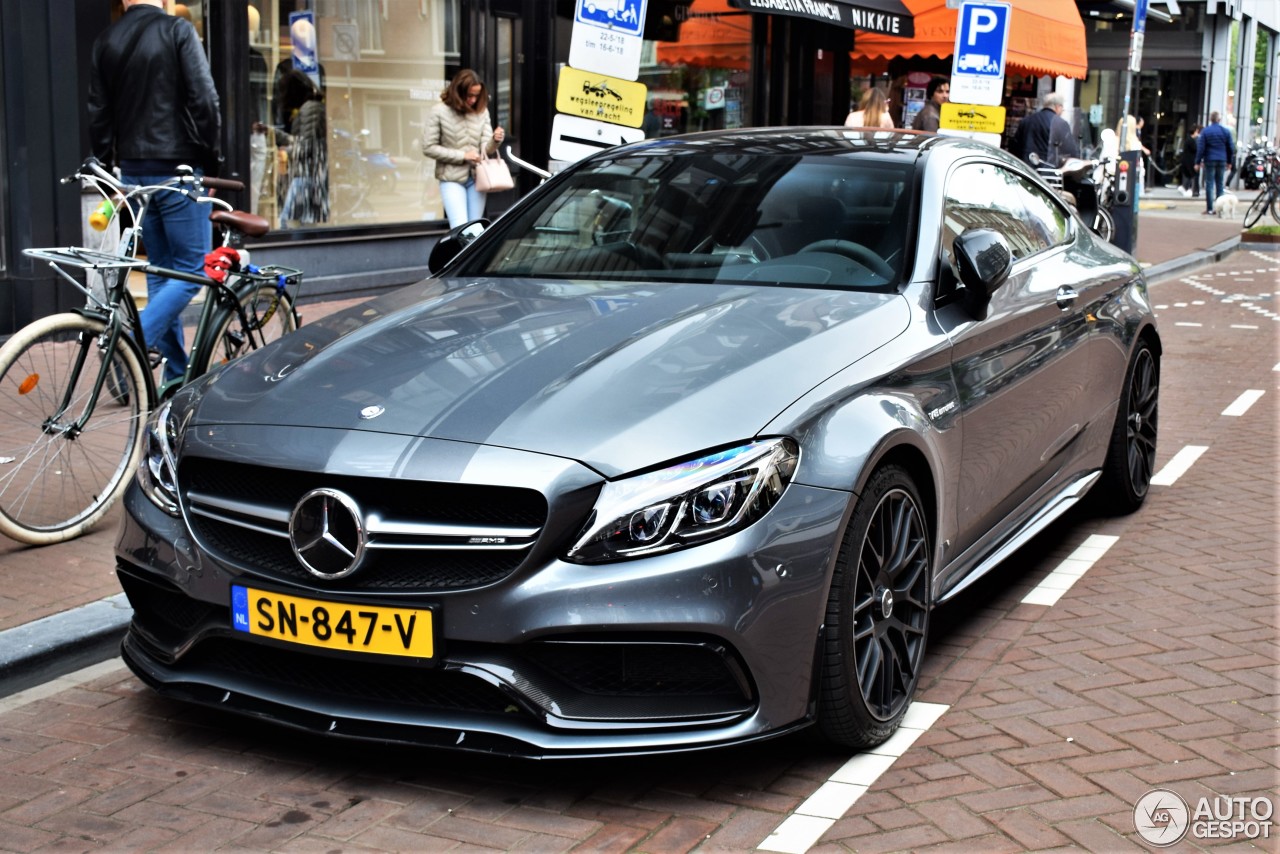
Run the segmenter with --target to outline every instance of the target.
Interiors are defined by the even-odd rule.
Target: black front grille
[[[352,497],[365,512],[382,518],[441,525],[483,526],[541,529],[547,518],[547,500],[537,491],[519,488],[357,477],[293,471],[193,457],[182,461],[178,483],[191,509],[193,494],[271,511],[263,518],[230,513],[218,519],[192,509],[187,517],[198,540],[214,554],[249,573],[286,582],[316,582],[295,557],[283,521],[306,493],[321,487],[339,490]],[[377,548],[370,548],[360,570],[345,578],[325,582],[326,588],[337,591],[380,590],[404,592],[464,590],[492,584],[512,574],[526,558],[529,548],[507,550],[452,543],[453,547],[425,549],[413,536],[384,537]]]
[[[410,549],[389,549],[370,553],[360,571],[348,577],[324,582],[325,589],[337,591],[371,590],[408,591],[435,591],[467,589],[493,583],[509,575],[523,560],[525,552],[476,552],[460,550],[434,551],[418,551]],[[285,581],[316,582],[316,578],[308,573],[296,559],[288,539],[193,514],[191,518],[193,531],[207,547],[221,556],[258,574]]]
[[[504,525],[538,527],[544,523],[547,511],[545,499],[537,491],[518,488],[347,476],[287,470],[201,458],[186,458],[178,475],[181,489],[273,505],[291,509],[303,495],[314,489],[325,487],[341,490],[351,495],[367,510],[377,510],[395,516],[443,523]]]

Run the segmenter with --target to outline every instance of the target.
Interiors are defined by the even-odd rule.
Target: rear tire
[[[923,662],[930,611],[932,552],[928,525],[916,487],[909,474],[899,466],[888,465],[875,472],[865,488],[849,523],[837,562],[828,599],[819,686],[819,727],[826,739],[842,747],[860,749],[884,742],[898,727],[914,695]]]
[[[71,387],[70,405],[57,424],[65,425],[81,417],[105,357],[98,343],[106,327],[102,321],[68,313],[41,318],[15,334],[0,350],[0,533],[30,545],[48,545],[80,536],[101,519],[125,490],[142,454],[145,422],[150,407],[144,370],[135,350],[123,340],[118,341],[94,410],[79,434],[48,424]],[[82,353],[85,361],[78,375],[72,366]]]
[[[1102,475],[1093,492],[1098,507],[1109,514],[1122,515],[1135,511],[1145,501],[1153,474],[1158,427],[1159,361],[1152,345],[1140,340],[1128,367]]]
[[[279,300],[272,311],[272,302],[276,297],[276,286],[271,283],[262,283],[240,294],[240,303],[251,326],[244,328],[238,315],[233,311],[225,310],[214,316],[211,343],[202,354],[193,376],[201,375],[247,353],[256,347],[276,340],[297,329],[296,316],[292,300],[287,293],[280,294]]]

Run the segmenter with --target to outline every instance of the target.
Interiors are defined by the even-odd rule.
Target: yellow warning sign
[[[556,103],[556,108],[560,113],[637,128],[642,125],[646,103],[647,88],[644,84],[598,74],[592,74],[565,65],[560,72]]]
[[[1004,133],[1006,109],[1002,106],[971,105],[947,102],[941,105],[940,122],[940,129],[1000,134]]]

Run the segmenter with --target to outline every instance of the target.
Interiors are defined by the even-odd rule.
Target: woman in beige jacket
[[[442,201],[450,229],[484,215],[485,197],[475,187],[474,166],[481,158],[481,148],[488,154],[496,153],[505,135],[502,127],[493,128],[488,109],[488,90],[472,69],[461,69],[441,94],[441,102],[432,107],[428,114],[424,136],[423,154],[436,161],[435,176],[439,183]]]

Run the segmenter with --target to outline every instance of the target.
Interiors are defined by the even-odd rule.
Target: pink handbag
[[[514,188],[514,181],[506,162],[496,154],[491,157],[486,157],[477,162],[475,169],[475,183],[477,190],[483,193],[489,193],[506,191]]]

